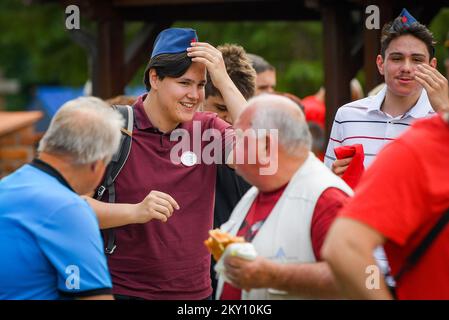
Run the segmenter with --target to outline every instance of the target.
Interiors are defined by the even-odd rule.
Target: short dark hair
[[[152,88],[149,79],[149,71],[154,68],[159,79],[161,80],[166,77],[170,77],[175,78],[182,76],[188,69],[192,63],[191,58],[187,56],[187,51],[182,53],[172,54],[161,54],[152,58],[149,62],[145,70],[144,77],[144,83],[148,91]]]
[[[262,57],[255,54],[252,54],[248,53],[248,56],[251,62],[253,67],[256,71],[257,74],[259,74],[268,70],[273,71],[275,70],[275,67],[269,63],[263,58]]]
[[[324,129],[316,122],[312,121],[308,121],[307,124],[312,137],[312,152],[314,152],[317,156],[321,153],[325,152],[325,144],[327,141],[325,135]]]
[[[243,47],[232,44],[224,44],[226,45],[216,47],[222,54],[227,73],[239,91],[240,91],[246,100],[254,96],[256,85],[256,72],[252,66],[250,61]],[[221,94],[217,88],[213,84],[210,78],[209,74],[207,74],[207,82],[205,88],[205,94],[206,98],[210,96],[221,96]]]
[[[411,35],[425,43],[431,60],[435,55],[435,51],[434,47],[436,43],[434,39],[433,35],[428,28],[424,25],[417,22],[412,23],[410,26],[405,26],[401,21],[401,17],[397,17],[397,18],[390,22],[385,24],[382,30],[381,41],[381,54],[384,59],[385,57],[385,52],[392,40],[393,40],[403,35]]]

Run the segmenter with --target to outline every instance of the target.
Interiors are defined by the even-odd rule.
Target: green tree
[[[58,3],[53,3],[25,5],[23,0],[1,0],[0,5],[0,67],[5,77],[18,79],[22,87],[20,94],[8,97],[7,104],[10,109],[17,109],[25,107],[29,101],[33,86],[45,84],[80,86],[88,79],[89,73],[85,51],[72,41],[65,27],[65,9]],[[248,51],[262,56],[275,66],[278,72],[278,90],[293,93],[301,97],[315,93],[324,82],[323,65],[322,28],[320,21],[304,22],[271,21],[265,22],[203,22],[179,21],[175,25],[196,28],[200,38],[217,45],[227,43],[234,43],[242,45]],[[443,46],[449,27],[449,8],[443,8],[429,26],[437,40],[436,53],[439,63],[439,68],[443,73],[443,62],[449,53]],[[143,23],[126,23],[126,43],[132,39]],[[96,26],[81,13],[81,28],[94,31]],[[141,85],[144,64],[132,80],[131,85]],[[363,82],[363,72],[359,72],[358,77]]]
[[[87,80],[87,61],[83,49],[73,43],[65,29],[65,14],[63,8],[58,4],[32,5],[24,6],[23,1],[15,0],[2,0],[0,4],[0,30],[2,30],[0,40],[0,67],[3,71],[5,77],[19,79],[22,89],[20,95],[8,97],[7,104],[10,109],[22,109],[28,102],[34,84],[47,84],[80,85]]]

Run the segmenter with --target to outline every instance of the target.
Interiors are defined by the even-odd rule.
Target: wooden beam
[[[123,20],[115,14],[108,19],[100,20],[97,23],[98,34],[97,41],[97,53],[93,65],[93,72],[92,87],[93,95],[106,99],[124,93],[125,84],[124,67],[124,29]]]
[[[364,36],[364,60],[365,82],[365,88],[367,93],[383,81],[383,78],[378,71],[376,63],[376,58],[380,51],[380,46],[379,42],[380,36],[380,32],[377,30],[369,30],[365,29]]]
[[[173,5],[192,4],[199,3],[205,5],[212,3],[225,3],[227,0],[113,0],[114,6],[143,6],[166,5]],[[243,1],[236,1],[230,2],[241,2]]]
[[[43,113],[40,111],[10,112],[6,112],[0,111],[0,136],[2,136],[25,127],[33,124],[39,120],[43,117]]]
[[[347,65],[351,63],[350,58],[349,36],[350,34],[349,26],[350,18],[350,10],[345,4],[325,3],[322,7],[323,39],[324,43],[324,74],[326,94],[326,136],[329,137],[336,111],[342,105],[350,101],[350,88],[351,72]]]
[[[92,82],[95,77],[94,70],[96,67],[96,57],[98,56],[97,43],[97,36],[85,30],[81,29],[78,30],[74,29],[72,30],[68,30],[68,33],[72,40],[74,42],[83,48],[86,52],[88,63],[88,70],[89,78]]]
[[[222,3],[200,4],[196,3],[188,5],[180,5],[176,6],[164,5],[138,8],[134,7],[122,7],[120,11],[125,20],[146,21],[173,21],[180,20],[189,21],[193,20],[210,21],[237,21],[250,20],[255,21],[278,20],[288,20],[292,21],[307,20],[320,20],[320,14],[318,10],[306,7],[300,1],[296,2],[288,2],[282,5],[272,2],[264,2],[234,3],[230,2]]]
[[[348,66],[351,79],[355,78],[358,72],[363,66],[363,40],[362,33],[357,33],[353,35],[353,39],[355,42],[350,52],[350,59],[351,63]]]
[[[172,22],[164,22],[166,23],[152,24],[145,24],[132,42],[126,50],[125,57],[125,85],[131,81],[135,74],[137,70],[141,67],[144,62],[149,60],[150,54],[153,48],[154,41],[156,37],[162,30],[171,26]]]
[[[380,29],[367,29],[364,24],[363,34],[364,44],[364,53],[363,53],[365,77],[365,86],[366,92],[368,92],[384,81],[383,78],[378,71],[376,63],[376,58],[381,49],[380,42],[382,28],[385,23],[390,21],[394,18],[393,16],[394,6],[391,1],[383,0],[378,0],[373,3],[379,7],[380,17]]]

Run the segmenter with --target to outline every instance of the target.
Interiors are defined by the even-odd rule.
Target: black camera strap
[[[419,260],[424,254],[427,250],[444,228],[449,221],[449,208],[441,216],[436,223],[410,255],[406,259],[405,263],[393,279],[398,282],[406,272],[410,270]]]

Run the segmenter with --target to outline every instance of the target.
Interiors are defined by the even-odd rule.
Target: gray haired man
[[[220,228],[234,235],[241,236],[253,244],[259,256],[251,261],[232,256],[225,258],[224,263],[226,276],[229,282],[224,283],[224,276],[220,277],[217,290],[217,297],[221,299],[277,299],[328,298],[337,296],[337,292],[332,275],[327,263],[321,261],[320,250],[325,235],[338,210],[352,193],[351,189],[338,177],[334,175],[310,152],[311,144],[311,137],[303,114],[296,104],[288,98],[276,95],[264,94],[249,100],[247,108],[243,111],[235,124],[237,140],[236,147],[236,154],[244,154],[246,159],[256,159],[253,161],[235,162],[236,171],[254,187],[247,192],[235,208],[229,220]],[[268,167],[278,168],[268,175],[263,174]],[[262,146],[263,150],[255,150],[250,147],[255,145]]]
[[[119,146],[121,129],[123,125],[123,118],[99,98],[78,98],[63,105],[54,117],[38,148],[39,157],[0,181],[0,252],[0,299],[57,299],[64,298],[111,299],[111,281],[104,255],[97,219],[91,208],[79,195],[91,192],[98,184],[103,175],[106,166]]]

